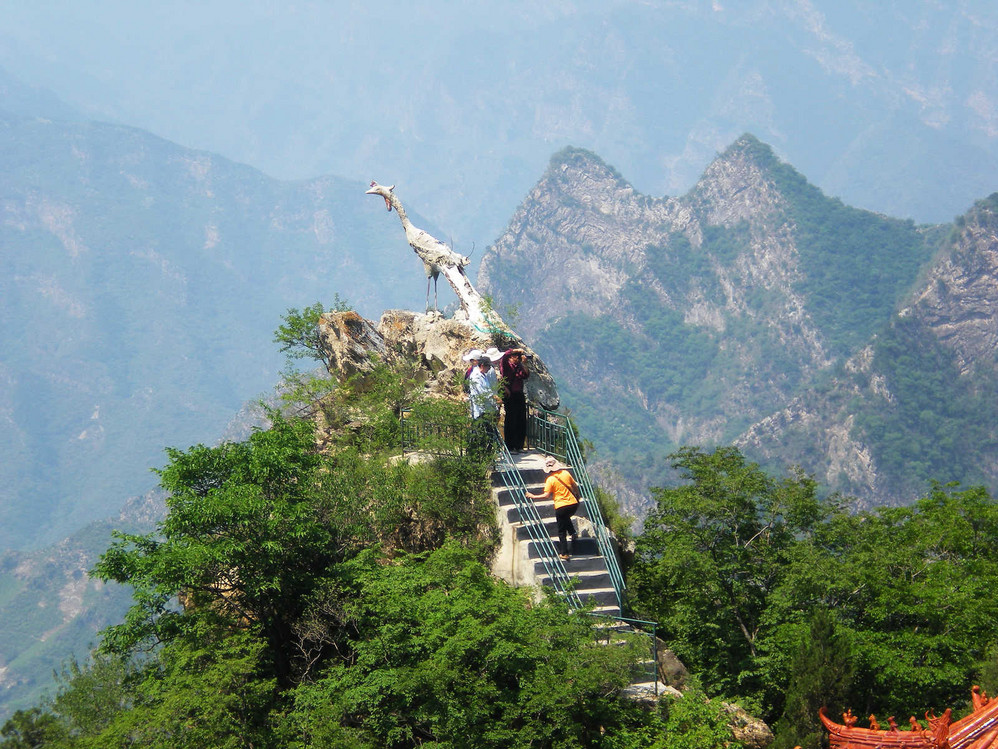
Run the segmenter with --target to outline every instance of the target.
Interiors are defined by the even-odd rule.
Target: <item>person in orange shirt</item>
[[[530,499],[543,499],[553,498],[559,538],[560,559],[566,560],[570,558],[566,535],[570,535],[572,540],[571,551],[575,552],[576,529],[572,520],[578,509],[580,492],[576,482],[566,467],[562,465],[552,455],[545,458],[544,471],[549,474],[545,482],[544,490],[541,494],[524,493]]]

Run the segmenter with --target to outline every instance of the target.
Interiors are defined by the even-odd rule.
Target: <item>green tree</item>
[[[644,616],[658,620],[680,657],[705,679],[710,688],[730,694],[741,694],[752,686],[741,682],[752,673],[769,596],[779,583],[793,547],[816,526],[824,514],[813,479],[800,475],[778,481],[769,477],[755,464],[747,462],[737,449],[723,446],[708,454],[696,448],[684,448],[672,456],[672,464],[689,483],[672,488],[653,490],[657,504],[646,520],[643,533],[637,540],[635,561],[631,575],[635,605]]]
[[[339,512],[349,513],[349,498],[342,495],[333,481],[332,492],[320,493],[319,473],[323,461],[316,449],[311,422],[283,419],[275,413],[272,428],[255,432],[247,442],[209,448],[199,445],[187,451],[168,450],[172,462],[160,472],[161,484],[168,492],[168,513],[156,534],[133,536],[122,534],[94,567],[98,578],[133,585],[135,602],[122,623],[105,630],[102,650],[126,655],[141,647],[163,642],[208,622],[222,620],[257,629],[269,643],[279,678],[289,678],[295,665],[292,626],[315,587],[341,559],[353,540],[342,535],[335,519]]]
[[[331,724],[357,729],[368,744],[379,747],[445,746],[450,747],[601,747],[604,735],[614,732],[639,709],[620,700],[617,692],[628,683],[636,653],[629,647],[596,647],[590,618],[571,614],[562,603],[549,601],[530,606],[528,593],[496,581],[472,553],[450,544],[424,557],[405,557],[389,565],[370,552],[357,559],[358,595],[350,601],[347,614],[357,633],[349,660],[331,666],[320,680],[298,687],[290,734],[302,737],[302,746],[314,746]]]
[[[280,345],[280,351],[285,353],[287,366],[282,374],[282,382],[279,389],[281,400],[285,406],[301,416],[311,418],[320,412],[330,423],[336,423],[344,414],[335,408],[339,404],[334,392],[339,385],[338,378],[332,375],[332,363],[329,357],[329,352],[323,342],[320,327],[322,315],[327,311],[321,301],[300,310],[292,306],[282,317],[282,323],[274,333],[274,341]],[[318,375],[314,372],[301,372],[292,364],[299,359],[311,359],[321,362],[324,367],[323,375]],[[350,312],[350,306],[336,294],[330,312]],[[354,319],[360,322],[360,317],[354,314]]]
[[[39,749],[64,745],[68,737],[65,727],[53,714],[38,707],[33,707],[27,710],[19,710],[12,715],[0,729],[0,749]]]
[[[853,709],[920,715],[928,708],[940,710],[965,703],[977,668],[991,643],[998,641],[998,604],[992,594],[998,584],[998,506],[984,489],[935,485],[929,495],[906,508],[882,508],[875,513],[838,517],[824,528],[818,539],[826,559],[816,567],[802,568],[787,591],[795,608],[818,592],[820,604],[836,610],[839,622],[851,629],[855,652],[856,674],[850,696]],[[787,618],[780,604],[773,616]]]
[[[36,712],[21,715],[7,728],[12,747],[41,735],[53,746],[92,749],[99,747],[413,747],[430,745],[458,747],[600,747],[649,723],[646,715],[618,695],[637,659],[634,643],[598,648],[590,618],[569,612],[562,601],[539,601],[492,578],[486,565],[498,537],[486,463],[456,453],[415,465],[398,460],[399,415],[404,406],[430,418],[455,416],[461,405],[424,400],[413,371],[379,362],[367,374],[340,383],[329,395],[333,414],[350,414],[349,421],[306,420],[269,412],[272,424],[242,442],[168,450],[169,463],[157,473],[167,496],[167,514],[151,535],[119,534],[92,571],[97,578],[133,586],[134,603],[122,622],[103,631],[99,654],[85,667],[70,663],[57,695]]]
[[[629,723],[605,737],[607,749],[740,749],[742,744],[734,740],[727,713],[719,700],[709,700],[696,679],[692,678],[681,697],[668,697],[661,700],[658,709],[630,716]]]
[[[237,749],[278,745],[271,729],[270,712],[278,703],[276,684],[265,659],[266,645],[250,632],[201,631],[197,639],[185,637],[171,641],[156,658],[138,666],[128,709],[118,711],[98,733],[86,735],[79,741],[80,748],[107,749],[139,746],[159,749],[199,749],[206,747]]]
[[[135,669],[128,658],[98,654],[82,665],[74,660],[65,665],[58,674],[59,692],[50,705],[52,711],[67,729],[67,735],[75,739],[99,734],[123,711],[129,710],[134,701],[133,689],[136,677]]]
[[[753,699],[766,719],[783,718],[786,741],[813,742],[806,725],[820,701],[852,708],[856,713],[916,714],[963,705],[992,644],[998,642],[998,604],[991,592],[998,584],[998,504],[982,489],[935,485],[929,495],[911,506],[850,515],[835,502],[816,500],[812,480],[801,477],[772,480],[729,447],[707,454],[692,448],[677,453],[676,464],[690,484],[657,492],[658,504],[639,540],[630,582],[634,606],[646,616],[660,619],[666,640],[694,671],[705,675],[710,690]],[[822,611],[835,611],[834,630],[818,627]]]
[[[320,319],[325,310],[321,301],[300,310],[294,307],[289,308],[282,318],[282,323],[275,332],[274,341],[280,345],[280,351],[286,354],[289,360],[309,358],[321,361],[328,371],[330,364],[328,353],[322,343],[319,325]]]
[[[832,716],[838,715],[846,708],[854,673],[852,648],[846,632],[840,631],[833,615],[825,609],[816,609],[812,615],[806,638],[801,642],[791,668],[791,675],[784,703],[783,715],[774,727],[775,740],[771,749],[793,749],[796,745],[806,749],[819,749],[825,745],[826,731],[818,719],[818,710],[824,705]]]

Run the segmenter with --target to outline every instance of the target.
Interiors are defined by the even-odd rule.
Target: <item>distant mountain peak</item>
[[[988,305],[998,294],[998,245],[981,245],[995,219],[998,197],[980,202],[955,235],[967,238],[967,259],[959,258],[961,243],[950,240],[952,272],[944,270],[937,285],[923,282],[933,255],[949,227],[925,227],[855,208],[829,197],[753,135],[745,133],[715,157],[690,192],[676,199],[644,196],[594,153],[575,148],[560,150],[482,262],[478,282],[501,305],[522,303],[521,326],[543,351],[586,429],[619,457],[638,450],[665,453],[683,444],[722,444],[740,437],[765,461],[802,464],[835,488],[886,501],[909,497],[913,482],[898,483],[898,465],[912,458],[899,435],[907,435],[913,402],[904,387],[934,388],[953,366],[986,358],[977,346],[998,345],[998,311]],[[939,330],[933,337],[921,315],[876,344],[904,298],[924,315],[934,308],[915,296],[919,289],[940,294],[951,286],[956,290],[937,299]],[[939,362],[938,377],[897,379],[905,367],[881,374],[881,358],[899,353],[915,354],[929,372]],[[628,463],[623,470],[641,480],[660,481],[656,469]],[[866,366],[838,374],[860,350],[866,351]],[[888,444],[872,429],[889,422]],[[934,455],[923,471],[935,470],[941,458]],[[931,416],[942,425],[947,417],[941,412]],[[825,387],[840,378],[843,386]]]
[[[66,120],[82,120],[82,116],[78,111],[61,100],[49,90],[36,86],[27,85],[0,66],[0,109],[21,117]]]
[[[578,186],[576,178],[581,176],[588,185],[602,184],[604,188],[615,191],[619,190],[634,191],[632,186],[614,167],[589,150],[568,146],[555,153],[551,158],[547,169],[541,180],[542,183],[552,180],[569,185]]]

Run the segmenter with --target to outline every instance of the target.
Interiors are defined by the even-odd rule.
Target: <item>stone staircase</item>
[[[587,515],[585,502],[573,519],[578,532],[574,552],[567,561],[560,560],[557,555],[558,535],[552,500],[529,500],[536,511],[543,532],[529,529],[531,518],[525,518],[513,495],[522,489],[510,487],[509,477],[503,477],[497,469],[493,474],[493,496],[497,504],[502,532],[502,547],[492,571],[514,585],[557,588],[551,577],[564,571],[579,605],[595,616],[609,619],[596,621],[594,627],[602,644],[611,646],[623,643],[637,632],[622,616],[618,594],[612,583],[606,560],[600,552],[591,520]],[[632,684],[625,692],[630,698],[640,700],[655,700],[669,688],[656,679],[657,667],[650,651],[648,659],[636,665]],[[509,457],[527,491],[541,493],[547,475],[543,470],[543,454],[535,450]]]
[[[573,519],[579,532],[573,553],[568,561],[561,562],[572,584],[572,588],[585,607],[591,607],[594,614],[616,617],[621,617],[621,608],[604,558],[601,554],[589,519],[583,506]],[[519,580],[510,581],[516,584],[533,584],[539,586],[551,586],[550,567],[561,560],[550,559],[549,551],[536,541],[524,522],[512,495],[514,490],[506,488],[502,478],[493,474],[493,493],[499,508],[501,525],[504,529],[504,545],[509,541],[515,542],[523,570]],[[543,454],[535,451],[512,456],[515,465],[528,491],[535,493],[541,492],[547,475],[543,470]],[[543,522],[544,536],[550,539],[555,550],[559,542],[552,500],[534,500],[532,503]]]

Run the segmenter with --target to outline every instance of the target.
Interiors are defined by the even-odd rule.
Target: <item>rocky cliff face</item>
[[[830,364],[821,332],[814,325],[798,287],[801,273],[794,233],[781,195],[759,166],[755,139],[743,138],[711,166],[688,197],[656,199],[638,194],[618,175],[592,155],[579,151],[562,152],[516,213],[509,228],[483,260],[479,284],[505,303],[522,302],[524,335],[550,342],[545,332],[566,316],[610,319],[639,339],[655,335],[647,310],[657,308],[675,311],[690,331],[704,330],[711,338],[702,344],[744,373],[759,371],[760,377],[732,377],[730,371],[703,373],[726,391],[726,401],[692,421],[638,384],[614,382],[616,372],[603,370],[587,356],[585,362],[572,355],[571,341],[555,350],[573,369],[580,367],[606,387],[625,387],[660,412],[658,416],[672,433],[716,440],[725,436],[724,423],[749,411],[759,415],[787,395],[787,369],[808,373]],[[790,361],[774,368],[755,338],[765,339]],[[747,337],[737,330],[751,329]]]
[[[925,330],[932,333],[947,350],[951,351],[961,375],[994,376],[998,343],[998,215],[998,195],[993,195],[988,199],[980,202],[964,217],[959,220],[955,235],[947,251],[930,270],[925,282],[910,305],[900,310],[900,316],[916,319]]]
[[[919,495],[928,480],[982,483],[994,489],[998,484],[998,432],[994,425],[994,394],[997,383],[995,349],[998,313],[998,195],[992,195],[960,218],[941,254],[913,290],[908,300],[874,340],[846,361],[844,367],[826,382],[796,397],[786,408],[752,426],[737,443],[763,459],[800,462],[827,484],[856,495],[861,507],[881,502],[904,503]]]
[[[768,318],[781,329],[778,335],[809,365],[821,366],[827,363],[818,332],[809,322],[794,283],[801,277],[795,241],[782,196],[763,172],[756,155],[758,141],[745,136],[710,166],[689,196],[683,199],[641,196],[610,167],[588,152],[570,149],[556,156],[545,175],[519,207],[506,231],[484,257],[479,276],[480,285],[507,303],[524,303],[520,330],[528,339],[565,314],[622,315],[619,305],[626,285],[641,281],[648,301],[681,311],[684,322],[723,332],[734,318],[757,317],[753,295],[764,289],[782,311]],[[739,234],[739,246],[734,257],[704,239],[710,228]],[[692,251],[696,262],[683,265],[683,253]]]
[[[644,246],[690,220],[689,211],[683,213],[677,200],[647,200],[620,178],[610,167],[582,151],[568,151],[553,163],[513,216],[505,233],[483,258],[479,273],[479,285],[511,304],[521,304],[518,330],[529,340],[549,323],[566,313],[566,300],[571,300],[571,311],[598,314],[614,305],[629,277],[628,268],[643,262]]]
[[[469,365],[461,357],[473,348],[484,349],[497,344],[505,346],[503,341],[497,341],[478,332],[460,312],[450,319],[436,312],[422,314],[404,310],[387,310],[376,324],[353,312],[333,312],[323,315],[320,322],[320,332],[324,349],[329,353],[332,370],[347,376],[363,376],[372,370],[376,359],[410,362],[421,373],[425,389],[441,397],[463,398],[460,381]],[[551,410],[559,408],[559,397],[556,384],[544,362],[527,344],[517,340],[505,342],[525,349],[532,357],[529,367],[531,374],[524,385],[529,401]]]
[[[984,457],[959,437],[980,409],[978,404],[995,381],[996,289],[994,206],[987,200],[972,210],[949,245],[943,242],[947,227],[922,227],[850,208],[823,195],[755,138],[743,136],[713,162],[691,192],[677,199],[640,196],[618,173],[590,153],[570,149],[558,154],[483,261],[478,283],[501,306],[521,303],[521,331],[544,353],[586,435],[594,440],[626,501],[639,510],[649,484],[669,480],[663,456],[681,444],[737,443],[751,456],[781,469],[798,463],[831,488],[856,494],[862,504],[911,501],[933,479],[994,480],[993,471],[977,470],[965,459],[949,460],[958,449]],[[944,410],[928,405],[945,391],[954,406]],[[953,377],[945,376],[942,360],[953,366]]]

